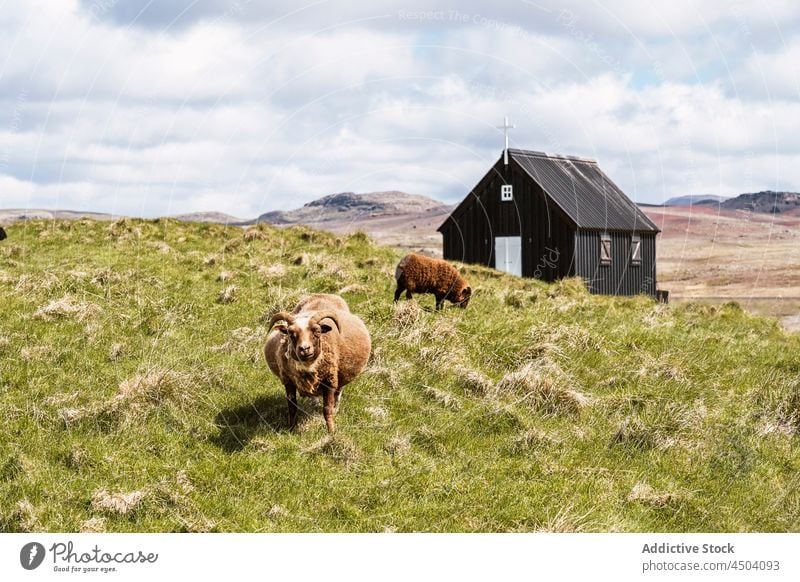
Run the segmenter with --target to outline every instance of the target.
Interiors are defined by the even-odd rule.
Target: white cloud
[[[745,61],[736,78],[736,85],[745,95],[758,97],[768,102],[774,100],[800,100],[800,38],[794,37],[786,44],[773,51],[754,50]]]
[[[0,122],[0,206],[57,206],[152,215],[214,209],[245,217],[276,208],[289,208],[333,191],[399,189],[453,200],[462,197],[500,153],[501,135],[495,128],[505,114],[517,125],[511,136],[514,147],[596,156],[611,176],[636,199],[652,201],[693,191],[731,193],[768,187],[800,190],[800,102],[797,98],[800,42],[795,31],[800,9],[785,1],[764,6],[728,2],[653,4],[613,1],[601,5],[572,1],[544,3],[543,10],[527,3],[437,2],[430,9],[443,11],[423,18],[408,18],[406,2],[346,3],[332,1],[288,15],[296,4],[200,0],[174,22],[185,6],[179,2],[153,3],[152,12],[134,22],[136,2],[107,5],[83,2],[37,3],[15,3],[0,18]]]

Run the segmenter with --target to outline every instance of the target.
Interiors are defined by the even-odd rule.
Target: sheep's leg
[[[437,311],[442,309],[443,303],[445,298],[437,295],[436,298],[436,304],[435,308]]]
[[[328,431],[331,434],[335,432],[335,425],[334,418],[336,406],[336,398],[337,388],[326,384],[324,387],[323,398],[323,411]]]
[[[394,300],[396,303],[399,299],[403,291],[406,291],[407,298],[410,298],[410,290],[408,290],[407,282],[405,276],[405,274],[401,274],[397,279],[397,287],[395,293]]]
[[[297,412],[298,408],[297,399],[296,388],[294,384],[286,384],[285,386],[288,409],[288,426],[290,430],[295,430],[297,423]]]

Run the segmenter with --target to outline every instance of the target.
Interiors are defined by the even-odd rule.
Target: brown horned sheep
[[[272,329],[268,337],[264,352],[269,368],[284,384],[288,405],[288,425],[293,430],[297,423],[297,392],[306,397],[322,397],[324,418],[329,432],[335,431],[334,414],[337,409],[343,387],[357,377],[365,367],[371,352],[371,340],[369,332],[361,319],[352,313],[344,299],[336,295],[314,294],[300,302],[291,313],[279,312],[272,316],[270,325]]]
[[[395,273],[397,284],[394,300],[398,301],[401,294],[405,289],[407,299],[412,299],[412,293],[431,293],[435,295],[437,310],[441,309],[445,299],[463,308],[467,307],[471,297],[472,289],[453,266],[446,261],[415,254],[409,254],[402,258],[398,264]]]

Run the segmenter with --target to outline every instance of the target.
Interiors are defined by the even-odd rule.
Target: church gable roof
[[[509,149],[509,156],[530,176],[579,228],[590,230],[602,230],[652,232],[659,232],[658,228],[636,204],[632,202],[600,168],[596,161],[586,158],[552,155],[527,150]]]

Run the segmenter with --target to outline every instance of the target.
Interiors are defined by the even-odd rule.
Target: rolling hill
[[[335,233],[344,234],[362,230],[379,242],[401,248],[420,250],[433,255],[441,255],[441,236],[435,231],[455,207],[424,196],[394,191],[358,194],[350,193],[333,194],[311,202],[296,210],[271,212],[262,215],[249,223],[264,222],[280,225],[301,224]]]
[[[121,215],[87,211],[38,209],[0,209],[0,224],[10,224],[16,222],[31,220],[78,220],[86,218],[96,220],[106,221],[123,219],[128,217]],[[170,216],[169,218],[184,222],[194,222],[238,225],[244,223],[244,219],[239,218],[220,212],[197,212]]]
[[[697,204],[702,204],[707,203],[718,204],[728,199],[726,197],[709,194],[703,195],[684,195],[670,198],[663,203],[663,206],[691,206]]]
[[[393,271],[401,252],[373,244],[365,234],[336,235],[299,226],[239,228],[164,220],[36,221],[11,226],[0,250],[0,531],[719,531],[800,531],[800,384],[800,336],[784,333],[774,320],[750,316],[737,305],[658,305],[647,298],[592,297],[578,280],[550,284],[515,278],[481,267],[461,266],[476,291],[468,309],[434,310],[431,296],[392,303]],[[346,388],[333,439],[327,435],[318,402],[301,401],[303,421],[297,434],[286,431],[284,390],[268,370],[261,354],[270,315],[310,292],[340,292],[373,335],[373,355],[365,373]]]
[[[775,214],[787,212],[800,215],[800,194],[791,192],[760,191],[762,192],[742,194],[734,198],[726,200],[720,205],[724,208],[731,210],[743,210],[753,212]]]
[[[77,220],[87,218],[98,220],[116,220],[123,217],[119,215],[87,211],[61,210],[37,209],[0,209],[0,224],[10,224],[16,222],[30,220]]]
[[[210,223],[230,225],[242,225],[246,220],[225,213],[217,212],[194,212],[196,213],[191,213],[176,215],[168,217],[182,222],[189,222]]]
[[[396,191],[355,194],[351,192],[332,194],[315,200],[306,204],[301,208],[289,211],[275,211],[263,214],[250,223],[265,222],[273,224],[304,224],[309,225],[334,222],[343,222],[350,223],[367,220],[371,218],[383,218],[391,216],[399,216],[406,217],[431,213],[449,212],[453,207],[430,198]]]
[[[265,213],[254,219],[243,219],[219,212],[200,212],[177,215],[170,218],[186,222],[202,222],[238,226],[245,226],[265,222],[281,226],[287,226],[300,224],[341,234],[363,230],[379,242],[405,248],[424,251],[430,254],[441,254],[441,241],[436,229],[447,217],[454,206],[423,196],[396,191],[355,194],[351,192],[332,194],[313,201],[300,208],[288,211],[273,211]],[[22,220],[39,219],[69,219],[92,218],[98,220],[115,220],[124,217],[107,214],[78,211],[29,209],[0,210],[0,224],[8,224]]]
[[[705,205],[732,211],[739,210],[761,213],[774,214],[788,212],[800,215],[800,193],[790,192],[779,192],[767,190],[754,193],[745,193],[732,197],[725,197],[713,195],[689,195],[670,198],[662,205],[667,207],[680,206],[700,206]]]

